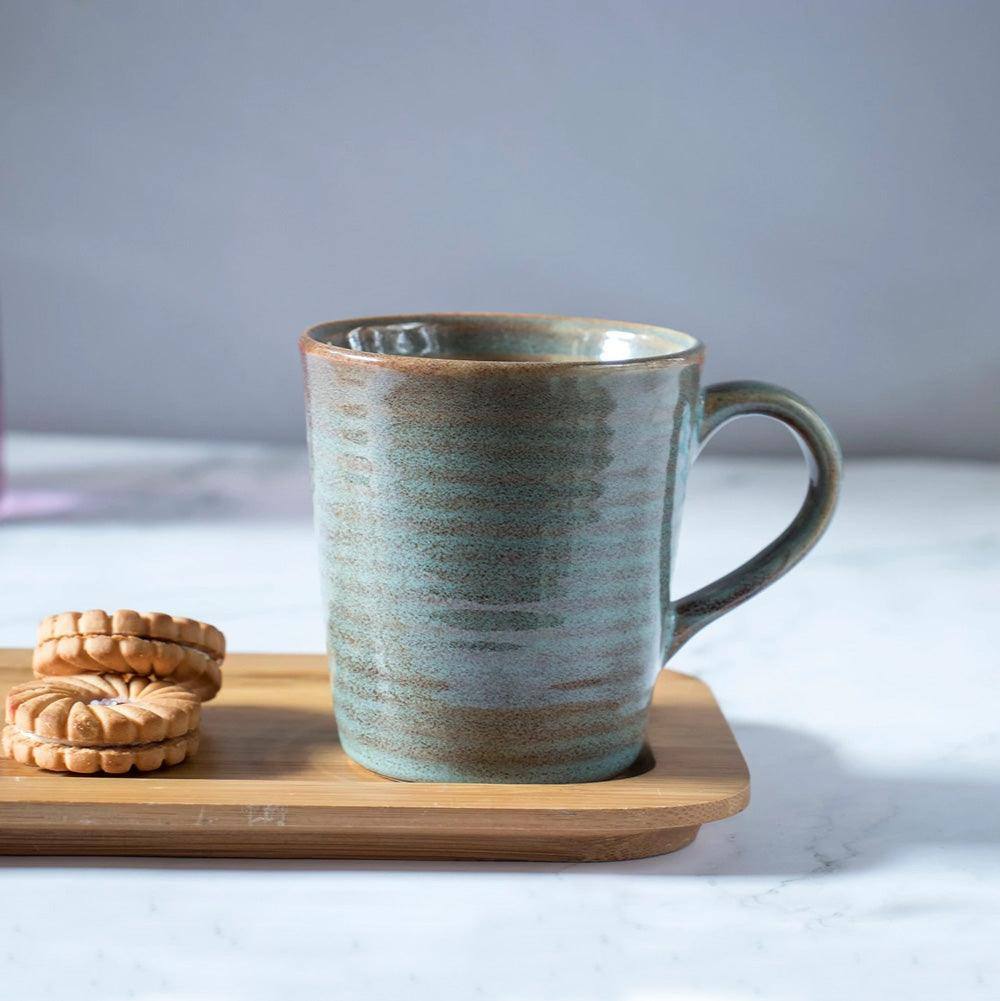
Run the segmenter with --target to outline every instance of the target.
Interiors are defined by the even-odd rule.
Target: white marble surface
[[[1000,600],[1000,467],[942,462],[872,461],[849,464],[841,510],[818,550],[788,578],[694,639],[673,665],[707,679],[732,721],[752,769],[754,802],[737,818],[705,827],[695,844],[675,855],[635,862],[592,865],[232,862],[148,860],[0,860],[0,996],[18,1001],[54,998],[161,1001],[332,997],[427,1001],[473,998],[536,1001],[811,999],[955,999],[1000,997],[1000,759],[998,607]],[[95,606],[161,608],[212,619],[225,629],[233,650],[318,650],[323,643],[303,454],[298,450],[14,435],[6,449],[12,492],[0,538],[0,645],[31,645],[35,620],[54,609]],[[730,568],[784,526],[804,487],[798,462],[738,460],[707,455],[692,475],[679,570],[684,591]]]

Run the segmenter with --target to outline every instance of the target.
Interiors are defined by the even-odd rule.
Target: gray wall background
[[[708,380],[752,376],[790,385],[827,413],[850,452],[1000,456],[1000,252],[1000,4],[993,2],[511,2],[21,2],[0,4],[0,68],[2,365],[7,421],[12,428],[284,440],[303,438],[296,335],[312,322],[365,313],[436,309],[487,309],[588,314],[662,323],[695,333],[709,344]],[[729,447],[789,448],[781,438],[753,430],[728,434]]]

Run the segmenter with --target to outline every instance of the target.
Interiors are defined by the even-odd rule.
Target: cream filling
[[[141,636],[133,634],[107,633],[72,633],[59,636],[48,637],[43,643],[57,642],[64,638],[109,638],[118,640],[127,639],[138,639],[153,643],[171,644],[187,651],[198,652],[217,662],[222,660],[222,654],[207,648],[159,637]]]
[[[107,750],[111,751],[120,750],[136,751],[165,745],[194,736],[198,731],[194,730],[182,735],[157,741],[135,744],[98,745],[92,744],[83,744],[51,738],[44,738],[30,731],[27,731],[11,725],[15,735],[37,744],[61,746],[62,747],[103,751]]]

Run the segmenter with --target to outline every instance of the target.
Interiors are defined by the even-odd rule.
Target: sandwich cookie
[[[6,723],[2,732],[2,753],[20,762],[56,772],[123,774],[134,767],[142,772],[178,763],[197,752],[199,737],[200,699],[185,686],[152,678],[86,674],[38,679],[12,688],[6,698]]]
[[[122,609],[109,614],[99,609],[85,612],[66,612],[46,617],[39,625],[32,670],[37,677],[76,675],[84,673],[136,675],[167,679],[190,688],[204,701],[213,698],[221,686],[221,665],[225,655],[225,639],[220,631],[209,623],[158,613],[143,613]]]

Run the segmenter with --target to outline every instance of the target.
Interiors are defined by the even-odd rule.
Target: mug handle
[[[674,603],[674,631],[667,660],[689,639],[706,625],[759,592],[784,575],[812,549],[828,526],[837,502],[842,466],[840,449],[829,427],[800,396],[776,386],[756,381],[735,381],[711,385],[703,392],[701,421],[696,456],[715,433],[732,420],[746,416],[765,416],[786,425],[798,441],[808,465],[809,486],[801,507],[789,527],[773,542],[735,570]]]

